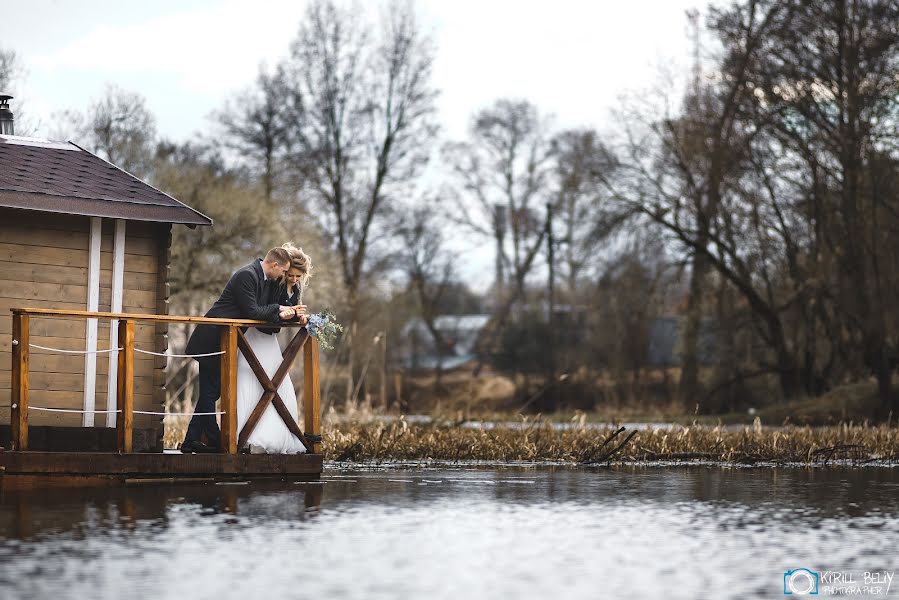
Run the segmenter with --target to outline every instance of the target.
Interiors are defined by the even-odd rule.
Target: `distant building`
[[[424,321],[419,317],[409,322],[402,330],[404,342],[400,361],[404,367],[414,369],[432,369],[437,368],[452,369],[476,358],[475,346],[481,333],[492,317],[486,314],[473,314],[471,315],[442,315],[435,318],[434,325],[448,347],[442,352],[438,351],[434,338]]]
[[[685,324],[685,319],[680,317],[658,317],[651,320],[649,327],[648,356],[648,361],[651,366],[660,367],[678,366],[682,364],[683,328]],[[698,358],[700,364],[709,365],[717,363],[717,341],[715,332],[716,322],[712,319],[702,319],[700,326]]]

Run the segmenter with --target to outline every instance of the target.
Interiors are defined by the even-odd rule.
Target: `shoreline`
[[[875,426],[848,424],[821,427],[791,426],[766,427],[757,422],[751,426],[736,427],[730,426],[629,424],[625,426],[572,426],[561,428],[549,421],[524,419],[511,424],[493,423],[464,427],[459,423],[440,421],[410,423],[401,417],[395,421],[329,422],[324,427],[324,458],[327,463],[410,463],[440,461],[447,464],[482,461],[490,464],[532,462],[573,465],[635,464],[707,464],[751,466],[792,464],[805,466],[842,464],[856,466],[892,466],[899,463],[899,428],[882,425]]]
[[[843,469],[848,470],[871,469],[890,469],[899,468],[899,461],[895,460],[857,462],[847,461],[831,461],[827,464],[777,461],[761,461],[751,464],[709,460],[666,460],[650,461],[614,460],[608,463],[586,465],[582,463],[545,460],[529,461],[494,461],[473,459],[452,461],[444,460],[428,460],[416,461],[387,459],[382,461],[338,462],[328,460],[323,465],[325,474],[336,471],[371,472],[420,469],[422,470],[483,468],[488,469],[507,468],[522,469],[554,468],[596,470],[627,467],[654,469],[687,467],[692,468],[765,469]]]

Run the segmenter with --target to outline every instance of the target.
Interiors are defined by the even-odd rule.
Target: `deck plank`
[[[6,475],[56,475],[89,476],[165,477],[266,476],[319,475],[322,470],[322,454],[277,455],[265,454],[205,454],[139,453],[126,454],[89,452],[66,452],[8,451],[0,453],[0,465]]]

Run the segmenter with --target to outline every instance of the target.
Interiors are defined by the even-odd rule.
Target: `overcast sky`
[[[17,93],[36,135],[49,137],[55,128],[52,113],[66,109],[83,109],[111,83],[144,96],[162,137],[183,142],[200,133],[211,134],[210,112],[222,107],[228,96],[253,83],[261,63],[273,65],[286,55],[307,4],[304,0],[146,0],[29,0],[6,8],[0,22],[0,46],[16,51],[28,72],[24,85]],[[441,93],[437,104],[444,140],[464,138],[471,114],[503,96],[531,100],[560,127],[594,126],[601,131],[615,127],[610,113],[624,93],[636,93],[657,81],[660,65],[685,75],[691,61],[685,10],[705,4],[696,0],[419,0],[415,2],[424,28],[432,34],[438,47],[433,82]],[[492,263],[492,249],[460,235],[451,240],[464,260],[463,274],[473,288],[483,292],[490,280],[482,276]],[[375,17],[384,2],[369,0],[361,5]]]
[[[286,54],[307,2],[295,0],[155,0],[151,1],[69,0],[30,0],[7,7],[0,21],[0,46],[17,51],[27,70],[26,85],[20,92],[32,120],[44,125],[37,132],[47,136],[52,112],[68,108],[84,109],[110,82],[145,96],[162,135],[179,142],[209,128],[209,113],[222,105],[227,96],[252,83],[261,63],[273,64]],[[685,9],[703,4],[694,0],[420,0],[415,3],[426,29],[433,33],[438,49],[433,82],[441,91],[439,110],[446,137],[463,137],[471,114],[501,96],[531,99],[543,112],[554,113],[560,126],[594,125],[603,129],[620,94],[648,86],[656,76],[659,64],[689,65]],[[361,5],[375,13],[380,3],[371,1]]]

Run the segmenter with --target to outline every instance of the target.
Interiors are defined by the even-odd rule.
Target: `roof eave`
[[[0,207],[29,210],[52,213],[112,218],[140,221],[181,224],[192,226],[212,226],[212,219],[187,206],[163,206],[117,200],[81,198],[19,191],[0,190]]]

